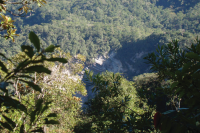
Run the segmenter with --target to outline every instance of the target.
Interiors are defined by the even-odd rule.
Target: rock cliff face
[[[107,70],[108,71],[114,72],[115,73],[119,72],[123,72],[123,67],[121,61],[116,59],[115,57],[116,53],[115,52],[111,52],[107,57],[100,56],[95,59],[95,64],[94,64],[90,66],[88,66],[89,70],[92,70],[95,74],[103,72]]]
[[[142,51],[134,54],[130,57],[125,58],[122,60],[116,58],[117,53],[113,51],[106,56],[100,56],[95,59],[94,58],[95,62],[93,65],[89,66],[88,66],[84,69],[87,69],[91,70],[95,74],[101,73],[107,71],[105,70],[116,73],[120,73],[130,80],[135,76],[140,75],[138,74],[149,72],[149,66],[145,65],[145,63],[143,63],[143,57],[148,53]],[[93,86],[89,85],[84,79],[82,80],[86,83],[86,87],[88,95],[86,97],[82,97],[82,102],[84,103],[88,98],[93,97],[93,94],[91,90]]]
[[[87,66],[88,69],[94,72],[94,74],[101,73],[107,70],[108,71],[116,73],[121,73],[127,77],[128,79],[132,79],[133,77],[143,73],[149,72],[149,66],[144,63],[143,57],[147,55],[147,52],[142,51],[134,54],[132,56],[124,58],[125,59],[117,59],[116,56],[117,52],[116,54],[113,50],[109,55],[105,57],[101,56],[97,57],[94,64],[90,66]]]

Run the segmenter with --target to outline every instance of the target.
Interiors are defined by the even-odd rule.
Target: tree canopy
[[[153,53],[149,54],[145,59],[152,65],[151,70],[158,72],[158,77],[160,81],[164,80],[165,81],[169,81],[172,83],[169,85],[164,87],[156,88],[173,98],[172,99],[173,105],[175,108],[174,110],[170,110],[163,112],[163,116],[161,116],[161,126],[162,132],[200,132],[199,122],[200,118],[199,117],[199,94],[200,96],[199,89],[199,67],[200,41],[197,37],[196,43],[191,45],[191,46],[184,49],[180,49],[179,45],[177,40],[174,41],[165,46],[160,46],[157,50],[157,54]]]
[[[43,0],[17,1],[0,0],[0,29],[1,33],[0,70],[0,130],[3,132],[121,132],[156,132],[159,130],[164,133],[179,132],[200,132],[199,117],[199,80],[200,40],[197,38],[195,43],[194,38],[199,35],[200,28],[199,23],[200,16],[199,13],[200,0],[139,0],[70,0],[50,1],[42,8],[37,8],[47,2]],[[121,60],[124,68],[127,72],[122,74],[131,77],[134,81],[129,81],[119,73],[105,72],[101,74],[94,75],[90,72],[86,71],[87,78],[93,86],[93,91],[94,97],[87,100],[83,109],[82,107],[81,98],[77,97],[75,93],[87,94],[84,83],[80,80],[83,73],[84,64],[88,66],[93,64],[95,59],[100,55],[106,58],[112,50],[117,53],[116,58]],[[148,66],[143,65],[143,57],[154,73],[149,73]],[[136,72],[135,69],[129,69],[133,66],[142,71]],[[36,7],[34,3],[39,4]]]

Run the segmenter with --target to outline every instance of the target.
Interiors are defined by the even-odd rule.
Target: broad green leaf
[[[68,61],[64,58],[48,58],[50,59],[45,59],[45,60],[54,62],[57,61],[58,61],[62,63],[67,63]]]
[[[30,125],[35,121],[36,111],[35,110],[31,112],[30,117],[31,115]]]
[[[174,93],[175,94],[179,93],[179,91],[180,93],[182,89],[181,88],[177,88]]]
[[[171,90],[172,90],[180,83],[178,82],[174,82],[171,86]]]
[[[60,124],[58,121],[45,119],[45,123],[43,124]]]
[[[32,82],[27,81],[19,79],[21,80],[19,81],[22,81],[26,83],[31,87],[33,87],[33,89],[40,92],[41,94],[41,90],[40,86],[37,85]]]
[[[190,67],[192,67],[190,66],[195,63],[190,62],[188,63],[184,64],[182,71],[183,73],[188,72]]]
[[[49,104],[53,103],[51,102],[53,101],[49,102],[45,102],[45,106],[43,108],[41,112],[41,114],[49,108]]]
[[[3,63],[3,62],[0,61],[0,64],[1,70],[7,73],[8,71],[8,70]]]
[[[30,40],[33,44],[37,50],[38,53],[40,50],[40,41],[38,37],[35,33],[31,31],[29,34],[29,38]]]
[[[23,69],[23,71],[21,72],[27,73],[31,73],[35,72],[40,73],[44,73],[51,74],[51,71],[47,68],[42,65],[34,65],[36,66],[31,66],[27,68]]]
[[[36,108],[35,111],[37,115],[42,111],[42,107],[43,99],[38,99],[36,104]]]
[[[33,49],[31,46],[26,45],[22,45],[21,47],[22,51],[26,53],[29,57],[30,58],[32,58],[34,54]]]
[[[43,128],[41,126],[40,128],[32,130],[31,132],[40,132],[44,133]]]
[[[32,79],[32,77],[27,75],[20,75],[17,77],[25,78]]]
[[[198,54],[191,52],[188,53],[187,52],[185,56],[191,59],[196,59],[194,60],[200,61],[200,58]]]
[[[15,70],[15,71],[19,71],[20,69],[26,67],[29,63],[30,65],[30,63],[29,59],[27,59],[19,63]]]
[[[43,51],[48,52],[53,52],[56,47],[60,47],[59,46],[51,45],[49,46]]]
[[[181,98],[185,95],[185,91],[184,90],[180,92],[179,97]]]
[[[41,94],[41,88],[37,85],[31,82],[27,82],[28,85],[32,87],[33,87],[33,89],[40,92]]]
[[[11,120],[11,119],[4,115],[3,116],[6,120],[12,127],[13,129],[16,125],[16,123]]]
[[[17,100],[10,98],[12,97],[6,96],[1,96],[2,99],[4,99],[4,105],[8,107],[12,107],[16,109],[18,109],[26,113],[27,113],[27,111],[26,107]]]
[[[44,62],[43,58],[42,60],[32,60],[31,63],[35,64],[39,63],[43,63]]]
[[[31,123],[29,124],[31,124],[35,121],[36,115],[37,115],[41,112],[43,99],[38,99],[37,101],[35,110],[31,112]]]
[[[57,117],[57,114],[55,113],[51,113],[46,117]]]
[[[20,133],[24,133],[24,124],[22,124],[20,128]]]
[[[11,131],[13,131],[13,129],[8,123],[4,123],[0,121],[1,126],[2,126],[7,129]]]

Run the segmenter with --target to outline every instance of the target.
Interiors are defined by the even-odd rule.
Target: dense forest
[[[161,1],[154,1],[144,0],[140,1],[134,0],[114,0],[116,1],[108,0],[83,0],[79,1],[73,0],[64,1],[60,0],[59,2],[51,0],[45,6],[39,8],[36,6],[31,7],[33,10],[29,17],[18,17],[15,23],[17,27],[17,31],[20,35],[15,42],[16,46],[9,46],[12,44],[8,41],[2,41],[1,47],[10,51],[13,52],[20,49],[20,46],[28,42],[26,35],[30,30],[35,31],[39,36],[45,46],[52,44],[60,45],[65,52],[69,52],[74,55],[78,53],[85,55],[88,59],[95,58],[99,54],[104,54],[112,50],[117,50],[128,44],[133,45],[141,40],[145,40],[149,36],[154,35],[158,36],[156,41],[159,42],[167,43],[173,39],[179,39],[183,45],[187,44],[188,38],[193,41],[200,31],[199,22],[199,5],[197,1],[192,1],[188,2],[182,1],[171,2]],[[149,44],[142,44],[145,45],[156,45],[148,39]]]
[[[101,55],[107,57],[110,52],[113,51],[117,52],[116,57],[121,61],[125,69],[130,69],[125,62],[128,62],[130,66],[134,66],[135,69],[140,69],[140,72],[125,72],[127,76],[131,79],[131,77],[144,73],[148,67],[139,59],[136,63],[130,60],[135,55],[133,54],[141,52],[146,53],[155,51],[157,44],[165,44],[177,38],[183,46],[191,43],[199,34],[200,29],[199,24],[199,1],[178,1],[150,0],[122,0],[124,1],[118,0],[80,0],[82,1],[70,0],[64,1],[60,0],[59,2],[51,0],[43,7],[31,6],[33,10],[27,17],[16,17],[15,25],[17,26],[17,32],[20,36],[16,38],[14,45],[11,41],[1,40],[1,46],[3,53],[8,53],[9,56],[20,50],[20,46],[26,44],[30,44],[30,43],[26,35],[31,31],[36,32],[39,36],[44,47],[51,44],[60,45],[65,52],[69,52],[73,55],[80,54],[85,55],[87,60],[86,62],[87,66],[94,63],[94,59]],[[15,11],[13,7],[9,9]]]
[[[39,7],[44,0],[32,1],[38,4],[30,4],[30,8],[20,8],[20,4],[15,6],[11,3],[7,2],[5,7],[3,1],[0,1],[1,23],[0,27],[5,30],[10,34],[8,27],[15,28],[10,25],[6,27],[5,25],[12,21],[16,27],[18,36],[10,39],[5,35],[0,38],[0,45],[1,49],[0,54],[0,104],[0,131],[5,132],[70,132],[85,133],[108,132],[113,133],[138,132],[160,132],[164,133],[179,132],[196,133],[200,132],[199,87],[199,82],[200,40],[198,40],[200,29],[200,0],[61,0],[57,1],[53,0],[48,0],[44,6]],[[86,70],[84,74],[84,68],[91,66],[95,64],[95,59],[101,56],[108,60],[111,52],[116,53],[115,58],[121,62],[124,70],[118,73],[106,71],[98,74]],[[87,92],[86,86],[82,79],[86,80],[92,87],[93,96],[88,98],[82,107],[82,99],[77,97],[77,93],[86,96]],[[17,14],[22,10],[27,12],[27,16],[21,17],[12,14]],[[2,29],[0,34],[7,34]],[[22,3],[23,6],[29,3]]]

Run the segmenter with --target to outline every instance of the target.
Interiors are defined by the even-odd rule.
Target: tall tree
[[[158,73],[158,77],[160,81],[169,80],[172,84],[164,87],[160,87],[159,90],[162,90],[165,94],[170,95],[176,98],[175,102],[176,106],[175,110],[171,110],[164,112],[161,118],[160,124],[162,132],[200,132],[200,127],[199,123],[200,119],[200,108],[199,101],[200,92],[199,87],[200,89],[199,78],[200,74],[199,69],[200,65],[199,60],[200,62],[200,40],[196,39],[196,44],[192,44],[191,47],[186,47],[183,49],[180,48],[177,40],[172,42],[165,46],[159,46],[157,50],[158,54],[151,53],[143,59],[146,59],[148,63],[152,65],[151,69]]]

